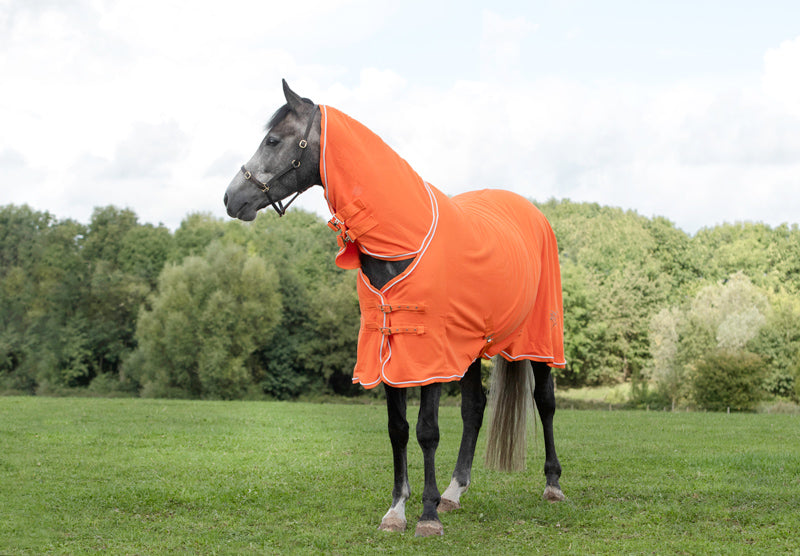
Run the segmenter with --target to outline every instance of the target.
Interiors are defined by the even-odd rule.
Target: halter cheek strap
[[[284,205],[281,199],[273,200],[269,192],[271,187],[289,173],[300,168],[304,154],[308,145],[308,138],[318,110],[315,104],[313,111],[306,128],[304,136],[298,143],[298,153],[296,158],[292,160],[289,166],[266,182],[261,182],[242,164],[241,172],[246,180],[254,184],[266,195],[267,199],[275,211],[282,217],[291,204],[295,201],[300,194],[306,190],[309,186],[301,190],[297,190],[294,196]],[[295,174],[295,182],[298,187],[297,178]]]

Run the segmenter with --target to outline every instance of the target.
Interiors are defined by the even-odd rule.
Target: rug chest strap
[[[379,304],[378,309],[383,313],[388,313],[400,311],[421,312],[425,312],[426,307],[425,304],[397,303],[393,304]]]
[[[367,324],[366,329],[379,331],[382,335],[386,336],[398,334],[402,334],[419,335],[424,334],[424,325],[390,326],[380,326],[376,324]]]

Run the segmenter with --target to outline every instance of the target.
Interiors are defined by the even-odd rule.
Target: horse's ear
[[[288,105],[294,112],[299,113],[303,104],[303,101],[301,97],[293,91],[291,89],[285,79],[282,80],[284,94]]]

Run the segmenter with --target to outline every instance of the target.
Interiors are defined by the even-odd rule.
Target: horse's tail
[[[496,356],[490,384],[490,427],[485,460],[487,468],[503,471],[519,471],[524,469],[525,465],[527,430],[527,414],[533,410],[533,389],[534,383],[531,366],[528,360],[508,361],[500,356]]]

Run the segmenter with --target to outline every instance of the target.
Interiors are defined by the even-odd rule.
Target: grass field
[[[450,554],[468,550],[480,554],[800,554],[800,419],[795,415],[575,411],[563,410],[556,414],[557,445],[564,470],[562,485],[568,501],[555,505],[542,501],[542,443],[530,444],[528,472],[511,474],[486,471],[478,461],[462,510],[443,516],[444,538],[415,539],[412,532],[387,535],[376,528],[390,501],[391,460],[383,406],[246,402],[189,402],[154,400],[53,399],[0,397],[0,554],[148,554],[181,553],[191,554],[376,553]],[[443,407],[438,465],[441,489],[448,483],[461,433],[457,407]],[[413,443],[409,459],[413,493],[409,518],[421,512],[422,468],[419,448]]]

